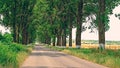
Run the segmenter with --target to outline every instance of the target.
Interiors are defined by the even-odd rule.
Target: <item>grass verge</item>
[[[112,68],[120,68],[120,50],[106,50],[102,52],[96,49],[83,49],[69,48],[62,48],[50,46],[46,46],[46,47],[51,49],[54,50],[61,51],[71,55],[73,55],[86,60],[96,63],[106,66]]]
[[[23,62],[25,59],[29,54],[30,53],[31,53],[33,46],[25,46],[20,44],[12,43],[8,44],[4,44],[0,43],[0,68],[19,68],[19,67]]]

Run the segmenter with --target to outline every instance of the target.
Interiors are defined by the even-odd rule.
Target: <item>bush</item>
[[[9,48],[10,50],[11,48],[12,52],[13,52],[17,53],[23,51],[27,52],[27,46],[23,46],[22,44],[12,43],[9,45],[8,44]]]
[[[6,32],[3,36],[0,32],[0,42],[4,43],[5,44],[9,44],[13,42],[13,38],[11,34],[7,33]]]
[[[29,52],[30,52],[27,46],[24,46],[20,44],[13,43],[5,45],[4,43],[0,43],[0,65],[6,68],[18,68],[21,63],[21,61],[23,61]]]
[[[0,40],[4,39],[3,38],[1,31],[0,34]]]
[[[16,60],[15,57],[15,53],[11,51],[13,50],[9,49],[9,47],[4,45],[0,45],[0,63],[2,66],[9,65],[14,62],[15,63],[16,63],[15,60]]]

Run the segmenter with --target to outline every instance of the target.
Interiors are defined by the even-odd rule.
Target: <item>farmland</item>
[[[98,46],[98,41],[94,40],[82,40],[82,43],[81,48],[96,48],[97,49],[99,45]],[[114,50],[119,49],[120,49],[120,41],[106,41],[106,45],[105,48],[108,49],[116,49]],[[72,46],[74,49],[76,47],[75,43],[73,43]],[[67,46],[68,48],[68,43]]]

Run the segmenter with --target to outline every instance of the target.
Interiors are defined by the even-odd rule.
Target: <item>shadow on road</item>
[[[56,67],[44,66],[26,66],[21,68],[80,68],[78,67]]]
[[[61,53],[57,51],[53,51],[49,49],[42,46],[37,46],[34,48],[34,52],[31,53],[31,56],[39,56],[37,57],[42,56],[55,57],[66,56],[68,55]]]
[[[32,66],[34,67],[30,66],[26,66],[21,68],[50,68],[52,67],[44,66]],[[54,68],[55,68],[55,67],[54,66]]]
[[[68,55],[60,53],[50,52],[33,52],[32,51],[31,56],[42,56],[55,57],[66,56]]]

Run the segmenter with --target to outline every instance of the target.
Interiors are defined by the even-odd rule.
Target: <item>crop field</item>
[[[82,40],[82,43],[81,48],[96,48],[96,50],[99,46],[98,42],[95,40]],[[106,43],[105,48],[108,49],[114,49],[115,50],[120,49],[120,41],[106,41]],[[76,47],[75,43],[73,43],[72,46],[74,49]],[[68,48],[68,43],[67,46]]]

